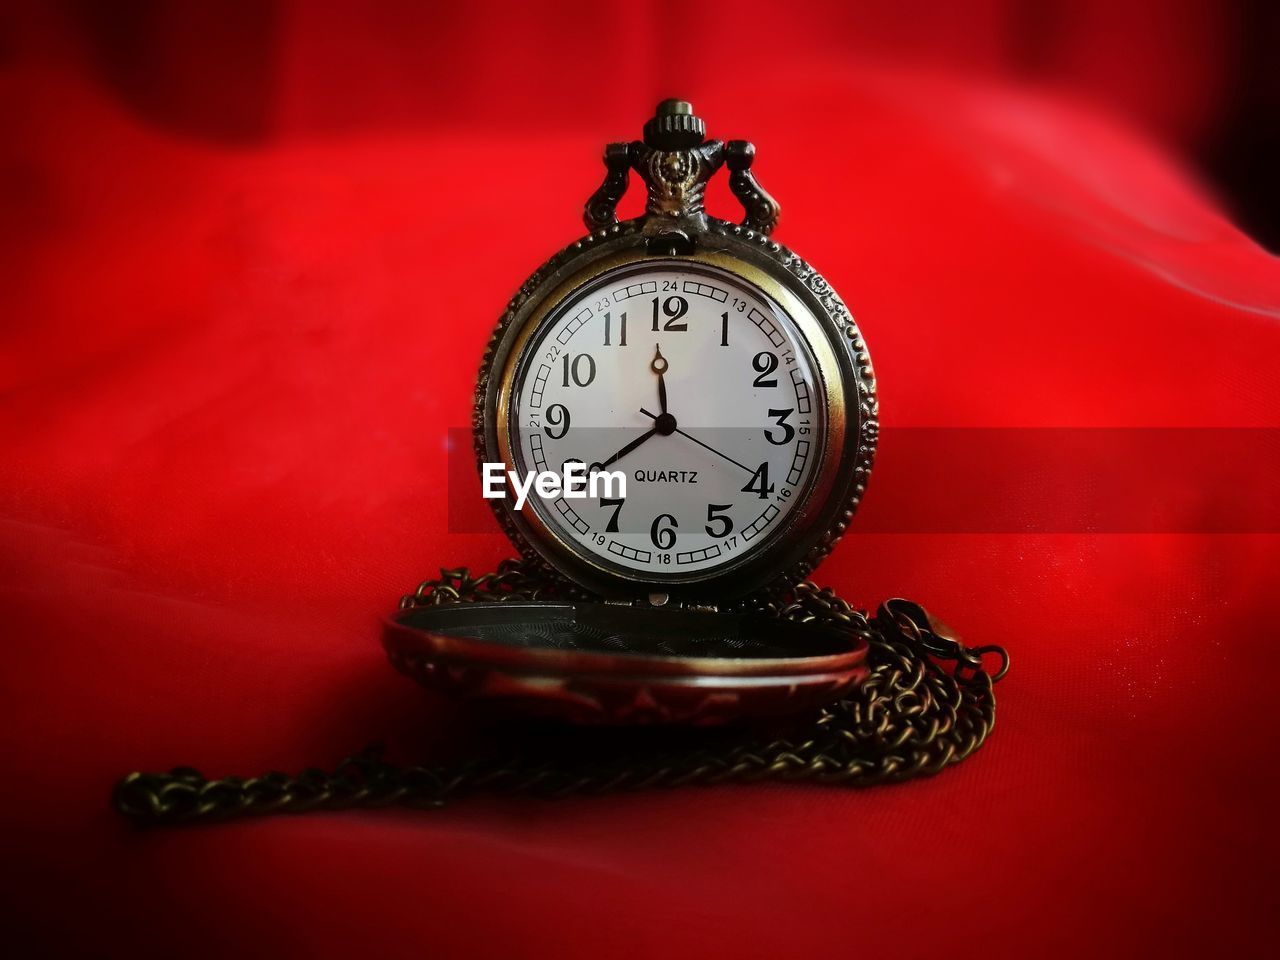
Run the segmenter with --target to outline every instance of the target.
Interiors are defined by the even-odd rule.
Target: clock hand
[[[630,442],[606,460],[600,462],[592,463],[588,468],[587,473],[598,472],[611,465],[630,453],[659,432],[656,426]]]
[[[724,453],[708,445],[680,428],[673,426],[672,432],[678,433],[698,445],[754,475],[756,471]],[[641,408],[640,413],[654,420],[659,420],[659,416]]]
[[[655,344],[655,357],[651,363],[651,369],[658,377],[658,392],[661,414],[667,414],[667,396],[664,375],[669,366],[667,360],[661,355],[660,346]]]

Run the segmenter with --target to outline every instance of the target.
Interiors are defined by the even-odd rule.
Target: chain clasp
[[[1010,665],[1009,655],[1003,647],[995,644],[972,647],[965,646],[946,624],[930,616],[925,608],[919,604],[902,598],[886,600],[880,607],[879,614],[881,618],[894,624],[905,639],[928,654],[938,659],[955,662],[958,679],[970,679],[978,673],[986,672],[983,661],[984,656],[998,656],[1001,662],[999,668],[990,675],[993,683],[1005,677]]]

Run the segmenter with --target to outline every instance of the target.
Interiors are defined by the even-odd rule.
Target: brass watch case
[[[489,501],[503,530],[527,561],[548,574],[562,576],[597,594],[616,598],[666,597],[689,604],[724,607],[748,595],[775,592],[807,577],[842,537],[864,493],[873,462],[878,429],[878,412],[874,373],[865,342],[847,307],[823,276],[797,255],[769,238],[766,231],[705,216],[699,207],[695,215],[675,220],[664,214],[655,231],[656,214],[601,227],[553,256],[523,283],[500,319],[483,358],[474,400],[473,431],[477,463],[502,462],[506,469],[515,469],[513,425],[509,417],[521,357],[539,327],[574,293],[611,270],[636,264],[682,261],[717,268],[764,292],[786,312],[809,346],[827,403],[827,428],[817,470],[802,501],[764,546],[726,567],[698,574],[666,575],[623,571],[597,563],[546,525],[534,510],[515,511],[507,498]]]

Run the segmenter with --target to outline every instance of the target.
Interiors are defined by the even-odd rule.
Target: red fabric
[[[1277,930],[1274,616],[1275,534],[854,533],[819,575],[864,605],[898,594],[922,601],[973,642],[1007,644],[1014,657],[993,739],[978,755],[936,779],[859,793],[797,784],[699,789],[553,802],[478,800],[437,812],[349,813],[140,834],[108,810],[109,785],[124,771],[194,763],[213,775],[328,762],[374,738],[410,759],[459,734],[452,713],[388,670],[377,647],[378,620],[402,592],[443,564],[488,568],[511,551],[499,535],[449,534],[443,488],[449,427],[465,426],[479,353],[509,294],[548,253],[577,236],[580,204],[599,181],[601,142],[633,135],[659,94],[689,95],[719,134],[755,140],[760,178],[785,208],[779,237],[817,264],[853,307],[875,355],[888,427],[1279,427],[1280,265],[1228,224],[1168,160],[1077,102],[909,67],[849,62],[822,42],[823,21],[690,11],[712,59],[619,57],[628,40],[664,52],[685,42],[650,14],[574,9],[548,24],[535,12],[354,17],[280,6],[268,24],[280,47],[263,60],[243,37],[187,24],[132,58],[104,66],[67,25],[32,15],[6,69],[0,246],[0,602],[5,926],[9,941],[61,954],[387,956],[1081,956],[1257,954]],[[245,121],[219,139],[182,126],[185,83],[204,89],[211,116]],[[948,498],[947,463],[917,480],[920,497]],[[142,83],[148,55],[175,64],[173,85]],[[259,74],[273,78],[257,121],[235,106],[257,102]],[[734,213],[721,183],[708,201],[717,214]],[[242,50],[243,65],[207,51]]]

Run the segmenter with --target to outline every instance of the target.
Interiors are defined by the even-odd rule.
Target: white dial
[[[518,471],[561,471],[571,460],[626,474],[626,498],[530,498],[527,505],[567,546],[597,565],[660,580],[694,579],[745,559],[768,543],[807,497],[823,452],[827,418],[825,397],[809,347],[793,321],[774,300],[733,274],[673,259],[616,269],[576,292],[543,321],[519,358],[509,414],[513,456]]]

